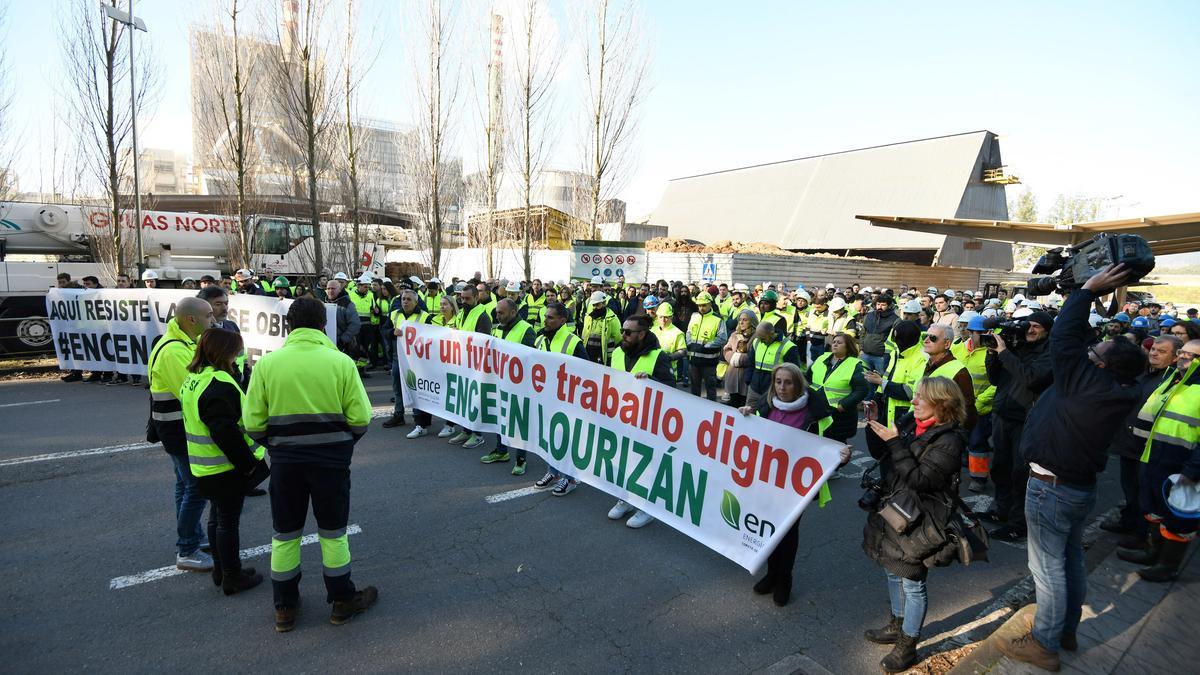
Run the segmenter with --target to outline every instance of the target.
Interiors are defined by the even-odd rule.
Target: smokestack
[[[298,43],[299,0],[282,0],[283,11],[282,18],[281,47],[283,52],[284,60],[290,62],[295,54]]]

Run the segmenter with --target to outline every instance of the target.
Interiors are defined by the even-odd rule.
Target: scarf
[[[916,424],[916,436],[920,436],[938,423],[935,417],[931,417],[926,420],[915,420]]]
[[[784,402],[777,397],[773,397],[772,402],[772,407],[785,412],[793,412],[801,409],[806,406],[808,398],[808,394],[806,393],[790,403]]]

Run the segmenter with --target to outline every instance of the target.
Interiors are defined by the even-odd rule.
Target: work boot
[[[1188,542],[1168,539],[1163,539],[1161,545],[1157,563],[1145,569],[1138,570],[1139,576],[1145,581],[1157,583],[1169,582],[1176,579],[1182,562],[1188,546]]]
[[[1147,566],[1154,565],[1158,562],[1163,541],[1161,533],[1156,529],[1149,534],[1146,540],[1145,547],[1140,549],[1133,549],[1119,548],[1117,552],[1118,557],[1122,560],[1133,563]]]
[[[1134,533],[1121,536],[1118,540],[1117,544],[1119,548],[1124,548],[1136,550],[1142,550],[1146,543],[1148,535],[1144,533]]]
[[[403,415],[394,415],[382,423],[383,428],[392,428],[405,425],[405,420]]]
[[[768,566],[768,571],[764,577],[754,584],[753,589],[755,594],[764,595],[769,593],[773,590],[774,582],[774,573]]]
[[[262,575],[257,573],[252,567],[244,567],[238,573],[224,576],[222,583],[222,587],[223,593],[227,596],[236,594],[254,587],[262,583],[263,579]]]
[[[342,625],[348,622],[356,615],[365,611],[376,602],[378,595],[377,589],[373,586],[368,586],[360,590],[358,590],[350,600],[340,601],[334,601],[330,618],[331,625]]]
[[[83,379],[81,374],[75,371],[72,371],[66,375],[61,377],[61,381],[66,382],[73,382],[80,381]]]
[[[1102,522],[1099,526],[1102,530],[1116,534],[1130,534],[1135,531],[1134,527],[1127,524],[1118,517],[1112,517]]]
[[[1051,672],[1057,672],[1061,667],[1059,654],[1048,650],[1029,632],[1010,640],[1001,639],[996,641],[996,647],[1003,654],[1015,660],[1026,663]]]
[[[901,632],[898,636],[892,651],[881,660],[880,664],[884,671],[890,673],[895,673],[904,671],[916,664],[918,660],[916,648],[919,637],[912,637]]]
[[[902,617],[890,616],[888,624],[882,628],[874,629],[869,629],[864,632],[864,638],[868,641],[873,643],[886,645],[891,644],[896,644],[902,633]]]
[[[281,633],[288,632],[294,629],[298,612],[297,607],[291,606],[277,605],[275,608],[275,628],[276,632]]]

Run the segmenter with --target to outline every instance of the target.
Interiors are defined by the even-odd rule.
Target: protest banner
[[[601,276],[606,283],[615,283],[620,276],[628,283],[647,283],[648,260],[643,242],[602,241],[594,240],[572,240],[570,278],[576,281],[589,281],[596,276]]]
[[[166,324],[174,315],[176,304],[185,297],[194,297],[196,292],[186,290],[131,289],[50,289],[46,300],[48,316],[59,365],[63,370],[85,370],[146,376],[149,354],[155,342],[166,330]],[[238,325],[245,344],[247,362],[252,365],[264,354],[282,347],[287,336],[286,313],[292,301],[271,296],[241,295],[230,295],[227,319]],[[326,304],[326,333],[336,341],[336,305]]]
[[[420,409],[475,431],[499,433],[508,446],[538,454],[552,466],[633,505],[755,573],[781,538],[813,499],[838,464],[841,444],[692,396],[656,382],[562,354],[540,351],[488,336],[429,325],[406,323],[398,340],[398,354],[407,390]]]

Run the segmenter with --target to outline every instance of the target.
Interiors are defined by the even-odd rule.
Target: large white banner
[[[47,314],[53,335],[56,354],[61,368],[146,375],[148,357],[154,343],[166,330],[166,324],[174,315],[176,305],[182,298],[195,296],[195,291],[144,289],[50,289],[47,298]],[[292,301],[269,296],[235,295],[229,297],[228,319],[238,325],[245,344],[247,362],[252,365],[264,354],[282,347],[287,336],[286,313]],[[336,342],[336,305],[326,304],[327,334]]]
[[[573,280],[587,281],[596,276],[602,277],[605,282],[614,283],[619,276],[629,283],[647,283],[648,262],[644,243],[612,241],[572,240],[570,275]]]
[[[810,503],[838,464],[842,444],[753,416],[745,418],[735,410],[645,379],[561,354],[544,352],[474,333],[421,324],[404,324],[397,351],[409,395],[420,409],[475,431],[499,433],[508,445],[537,454],[558,470],[630,503],[755,573],[771,550]]]

